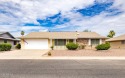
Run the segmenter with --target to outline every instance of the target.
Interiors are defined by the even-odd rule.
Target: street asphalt
[[[124,60],[120,61],[116,60],[0,60],[0,78],[125,78],[125,62]]]

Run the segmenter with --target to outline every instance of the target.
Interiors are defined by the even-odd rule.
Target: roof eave
[[[49,39],[47,38],[41,38],[39,37],[40,38],[35,37],[37,38],[33,37],[20,37],[20,39]]]
[[[21,41],[19,39],[15,39],[7,38],[0,37],[0,39],[12,40],[17,41]]]
[[[76,38],[48,38],[51,39],[78,39]]]
[[[77,38],[81,38],[92,39],[109,39],[105,37],[79,37]]]
[[[108,42],[118,41],[122,41],[125,40],[125,39],[120,39],[118,40],[105,40]]]

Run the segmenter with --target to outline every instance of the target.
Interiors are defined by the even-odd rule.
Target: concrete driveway
[[[0,52],[0,59],[39,59],[43,57],[41,56],[49,51],[50,50],[12,50],[14,51]]]

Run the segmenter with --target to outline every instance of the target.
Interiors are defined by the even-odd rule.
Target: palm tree
[[[25,33],[24,31],[21,31],[21,32],[22,37]]]
[[[113,31],[112,29],[109,33],[110,34],[106,36],[112,38],[116,35],[115,34],[114,29]]]

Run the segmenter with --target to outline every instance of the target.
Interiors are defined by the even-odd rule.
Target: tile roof
[[[116,41],[125,40],[125,34],[120,36],[112,38],[111,38],[105,41]]]
[[[16,38],[8,32],[0,32],[0,39],[4,39],[11,40],[16,40],[18,41],[21,40]],[[1,36],[4,34],[8,34],[10,37]]]
[[[8,32],[0,32],[0,34],[3,34]]]
[[[27,35],[20,38],[43,38],[56,39],[71,39],[84,38],[108,38],[103,36],[102,36],[94,32],[34,32],[30,33]]]

